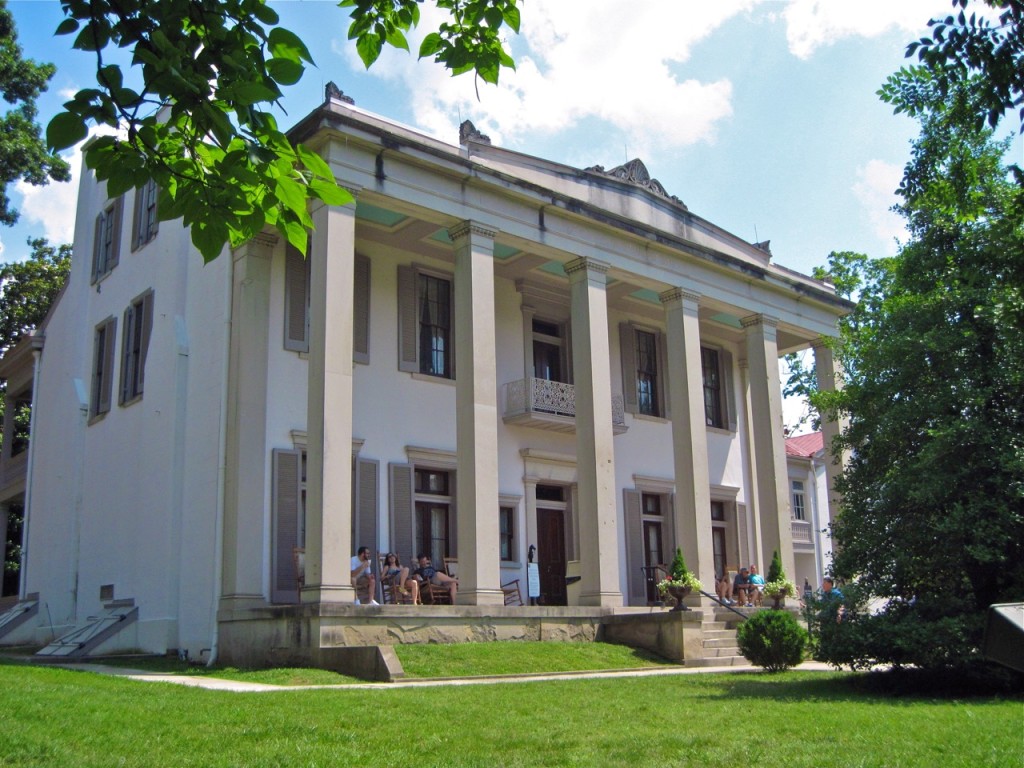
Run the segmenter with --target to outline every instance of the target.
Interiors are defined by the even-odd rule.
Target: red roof
[[[808,434],[792,437],[786,439],[786,452],[787,456],[791,456],[805,458],[811,457],[823,449],[823,436],[821,432],[815,432]]]

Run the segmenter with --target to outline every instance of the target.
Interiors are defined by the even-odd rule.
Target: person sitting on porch
[[[415,576],[438,586],[445,586],[448,588],[452,604],[455,604],[458,583],[456,579],[434,568],[428,555],[424,553],[418,553],[417,558],[419,566],[414,572]]]
[[[361,604],[359,595],[365,591],[368,599],[367,604],[372,605],[380,605],[374,598],[376,587],[376,580],[371,570],[370,563],[370,547],[362,546],[357,550],[357,555],[351,558],[351,575],[352,585],[356,591],[355,605]]]
[[[725,605],[732,605],[736,602],[732,598],[732,585],[728,578],[728,574],[724,572],[720,579],[716,579],[715,586],[716,594],[721,602]]]
[[[763,593],[765,585],[765,581],[764,577],[760,575],[755,564],[750,564],[750,582],[753,588],[749,594],[754,598],[753,602],[760,606],[762,601],[761,597]]]
[[[733,593],[736,597],[740,605],[745,605],[752,608],[752,591],[754,588],[751,583],[748,569],[744,566],[736,576],[732,585]]]
[[[418,581],[410,576],[409,568],[401,565],[399,556],[394,553],[389,553],[385,556],[383,568],[382,579],[401,594],[412,594],[413,604],[421,604]],[[394,602],[398,602],[397,597]]]

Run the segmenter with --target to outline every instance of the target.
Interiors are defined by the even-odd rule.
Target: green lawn
[[[217,692],[58,669],[0,663],[0,766],[338,766],[352,764],[370,766],[723,766],[747,768],[845,766],[1020,766],[1023,699],[938,700],[912,697],[894,699],[862,692],[849,674],[796,672],[783,675],[745,674],[564,681],[411,689],[384,685],[372,690],[344,688],[250,694]]]

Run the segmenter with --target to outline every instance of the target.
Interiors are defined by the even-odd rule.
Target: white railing
[[[510,382],[505,385],[505,416],[513,416],[521,414],[547,414],[574,418],[576,414],[575,405],[575,385],[535,378],[529,378]],[[624,404],[621,396],[612,395],[612,424],[624,425]]]
[[[812,527],[810,522],[802,520],[792,519],[791,521],[792,539],[794,544],[813,544]]]

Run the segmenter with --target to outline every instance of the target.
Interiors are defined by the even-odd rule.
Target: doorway
[[[564,510],[537,508],[538,553],[541,596],[544,605],[567,606]]]

